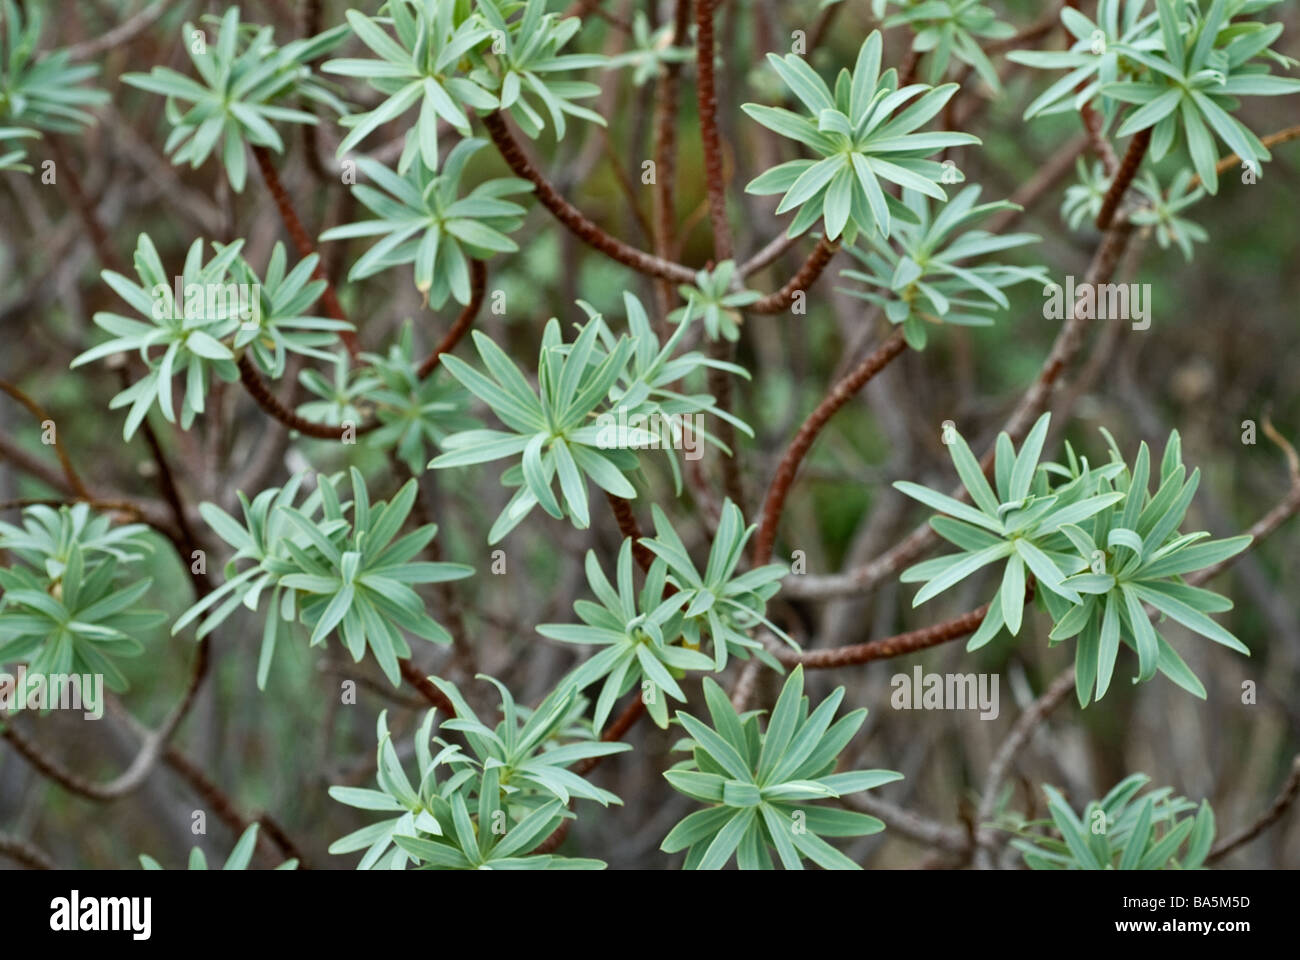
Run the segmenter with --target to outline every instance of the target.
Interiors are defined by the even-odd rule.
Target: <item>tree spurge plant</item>
[[[66,790],[102,802],[130,794],[161,764],[175,771],[229,826],[227,869],[335,865],[365,869],[848,868],[909,862],[928,844],[950,865],[1187,870],[1216,863],[1277,819],[1216,847],[1215,814],[1132,772],[1108,793],[1031,736],[1072,692],[1103,770],[1165,756],[1126,748],[1120,731],[1176,710],[1182,739],[1224,715],[1222,737],[1179,740],[1168,781],[1243,734],[1238,689],[1264,683],[1271,635],[1293,632],[1267,577],[1278,558],[1252,553],[1249,609],[1220,573],[1300,510],[1300,461],[1260,406],[1300,416],[1279,358],[1294,354],[1294,323],[1275,331],[1193,284],[1220,262],[1283,262],[1287,232],[1254,222],[1295,200],[1262,164],[1300,131],[1269,129],[1268,99],[1300,90],[1267,0],[1102,0],[1022,23],[1023,5],[942,0],[758,5],[660,0],[631,12],[534,0],[414,0],[305,4],[301,20],[272,5],[152,6],[96,37],[102,3],[63,24],[52,3],[0,1],[0,178],[5,198],[0,314],[23,329],[3,392],[36,417],[40,446],[0,430],[10,522],[0,522],[0,766],[11,750]],[[94,678],[162,723],[139,733],[140,755],[115,779],[69,770],[40,710],[15,701],[2,681],[14,670]],[[922,650],[959,640],[950,669],[1013,677],[1019,716],[957,738],[961,707],[943,717],[947,751],[882,704],[883,658],[920,670]],[[1294,483],[1275,506],[1258,509],[1270,481],[1255,429],[1288,452]],[[1272,774],[1214,761],[1256,791],[1220,810],[1263,807]],[[1214,233],[1250,191],[1273,191],[1221,247]],[[237,769],[256,780],[262,815],[218,782]],[[1180,252],[1134,283],[1149,237]],[[1161,312],[1149,331],[1124,312],[1145,287]],[[1066,287],[1081,298],[1056,320],[1037,301]],[[242,741],[250,724],[276,740],[275,765]],[[1223,331],[1248,324],[1259,348],[1244,359]],[[222,743],[221,776],[186,754]],[[0,855],[34,858],[0,828]]]

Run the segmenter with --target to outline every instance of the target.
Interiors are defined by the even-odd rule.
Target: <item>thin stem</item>
[[[817,280],[839,248],[838,242],[830,241],[823,236],[799,269],[783,287],[776,291],[763,297],[749,306],[746,310],[761,314],[773,314],[781,312],[790,307],[798,293],[805,292]]]
[[[888,551],[865,565],[839,574],[824,576],[799,575],[786,578],[782,587],[787,594],[806,598],[825,599],[868,590],[918,557],[938,539],[929,523],[923,523]],[[1087,311],[1071,310],[1038,374],[1003,427],[1014,442],[1021,440],[1039,414],[1048,407],[1056,384],[1084,343],[1087,324]],[[1120,261],[1133,233],[1132,224],[1126,219],[1119,219],[1103,236],[1090,264],[1081,291],[1109,281]],[[986,473],[992,468],[994,451],[991,446],[980,463]],[[969,496],[963,485],[959,485],[950,491],[951,496],[964,502]]]
[[[790,489],[800,465],[819,434],[831,417],[865,386],[875,375],[906,349],[907,345],[901,327],[895,329],[884,342],[832,388],[801,426],[782,457],[765,498],[759,530],[755,541],[754,560],[756,566],[766,563],[771,557],[777,527]]]
[[[183,778],[207,804],[215,815],[237,835],[241,833],[256,820],[263,828],[257,837],[258,846],[269,851],[272,842],[284,856],[298,860],[300,867],[306,868],[307,864],[299,848],[276,821],[265,813],[252,817],[243,814],[228,795],[202,772],[199,768],[174,746],[169,746],[164,755],[165,763]]]
[[[401,675],[409,683],[431,704],[451,717],[456,717],[456,710],[451,702],[410,659],[406,658],[398,661]]]
[[[731,259],[733,255],[732,235],[726,214],[726,190],[721,140],[717,120],[717,103],[715,70],[714,15],[718,0],[695,0],[696,37],[697,95],[698,109],[715,258],[718,262]]]
[[[418,378],[422,379],[428,376],[437,365],[442,354],[451,351],[469,330],[482,305],[486,291],[486,267],[483,261],[470,258],[470,299],[442,339],[427,358],[421,363],[417,371]]]
[[[775,656],[787,666],[803,665],[806,669],[831,669],[901,656],[954,640],[972,633],[979,627],[989,609],[988,603],[942,623],[884,638],[855,645],[797,653],[785,648],[774,650]]]
[[[1119,169],[1120,163],[1109,140],[1102,131],[1103,118],[1088,102],[1080,106],[1079,110],[1089,143],[1095,153],[1102,162],[1107,175],[1114,178]]]
[[[69,487],[81,498],[89,500],[93,497],[77,473],[58,435],[57,424],[39,404],[17,386],[7,381],[0,380],[0,390],[7,394],[26,408],[41,425],[47,422],[55,425],[53,436],[53,445]]]
[[[1277,131],[1262,138],[1260,142],[1266,148],[1300,138],[1300,124]],[[1242,160],[1237,154],[1233,153],[1220,160],[1216,165],[1216,173],[1222,174],[1236,167]],[[1192,191],[1202,183],[1200,175],[1194,175],[1188,183],[1187,191]]]
[[[654,133],[655,188],[652,199],[653,235],[656,255],[667,260],[672,258],[676,239],[675,222],[675,190],[679,93],[682,63],[673,61],[664,65],[659,75],[655,94]],[[674,7],[674,28],[670,43],[674,45],[686,37],[691,0],[676,0]],[[672,283],[660,277],[656,282],[661,318],[672,309],[675,293]]]
[[[1291,769],[1278,796],[1270,806],[1253,824],[1222,840],[1211,851],[1207,857],[1207,863],[1217,861],[1254,840],[1282,817],[1300,794],[1300,754],[1292,762]]]
[[[641,543],[642,533],[630,503],[627,499],[607,492],[606,496],[618,524],[620,531],[625,539],[631,539],[634,559],[643,570],[648,570],[655,559],[654,554]]]
[[[252,151],[257,165],[279,211],[282,220],[301,258],[305,258],[315,252],[314,245],[297,214],[290,197],[279,176],[269,149],[261,146],[253,146]],[[347,317],[343,310],[333,286],[324,269],[323,260],[318,260],[312,278],[326,283],[322,299],[326,315],[332,319],[347,323]],[[360,343],[354,330],[341,330],[340,338],[353,358],[360,354]]]
[[[1034,732],[1055,708],[1061,704],[1075,687],[1075,671],[1071,666],[1057,676],[1034,702],[1019,715],[1010,732],[1000,746],[989,766],[976,820],[977,824],[984,824],[993,819],[997,802],[997,796],[1015,758],[1030,740]],[[988,844],[980,843],[975,864],[982,869],[992,869],[992,852]]]
[[[1110,229],[1122,199],[1133,181],[1150,144],[1152,129],[1149,127],[1134,134],[1130,140],[1128,148],[1103,199],[1102,205],[1095,224],[1099,230],[1105,231]]]
[[[244,352],[237,361],[241,383],[262,410],[291,429],[308,436],[320,439],[344,440],[367,433],[377,428],[378,420],[355,426],[350,434],[348,426],[330,426],[305,419],[287,408],[275,396],[262,378],[248,354]]]
[[[0,832],[0,855],[6,856],[30,869],[41,870],[55,870],[56,866],[50,857],[34,845],[11,834]]]
[[[505,161],[515,174],[532,182],[538,199],[559,221],[584,242],[613,259],[647,275],[681,283],[693,282],[695,273],[688,268],[635,248],[615,238],[596,225],[559,193],[524,154],[521,146],[510,132],[502,113],[494,111],[482,118],[485,128]]]

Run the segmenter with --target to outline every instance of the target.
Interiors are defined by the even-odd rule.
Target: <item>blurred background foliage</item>
[[[102,243],[125,260],[144,230],[171,266],[195,237],[246,240],[249,260],[263,263],[283,229],[260,181],[233,195],[217,164],[173,168],[160,153],[167,129],[160,98],[123,86],[121,73],[163,63],[186,72],[180,24],[225,5],[180,0],[139,32],[90,56],[111,99],[87,131],[27,143],[35,175],[0,173],[0,372],[47,408],[73,461],[92,486],[161,504],[145,440],[120,441],[121,413],[106,408],[120,384],[104,366],[69,372],[69,360],[96,340],[89,317],[116,299],[98,277]],[[1263,435],[1243,444],[1243,423],[1271,417],[1281,434],[1300,442],[1300,144],[1280,145],[1254,185],[1232,175],[1187,214],[1211,235],[1190,261],[1142,236],[1115,279],[1153,285],[1151,328],[1100,323],[1065,392],[1064,437],[1095,459],[1104,457],[1103,425],[1127,453],[1180,429],[1185,459],[1205,474],[1186,526],[1229,537],[1254,523],[1287,489],[1286,459]],[[1139,690],[1120,682],[1100,708],[1065,702],[1019,759],[1009,804],[1028,815],[1043,816],[1041,783],[1058,784],[1078,808],[1135,770],[1215,808],[1222,833],[1249,822],[1270,802],[1300,745],[1300,528],[1293,519],[1214,584],[1237,603],[1221,620],[1253,650],[1249,661],[1169,625],[1168,633],[1210,692],[1202,703],[1161,678]],[[1034,284],[1010,288],[1011,307],[989,328],[943,327],[923,353],[907,352],[831,422],[804,465],[777,538],[778,559],[803,551],[809,573],[831,573],[878,556],[929,514],[889,488],[899,478],[947,489],[954,481],[939,426],[949,419],[982,451],[1039,368],[1058,329]],[[255,620],[234,618],[217,633],[213,672],[177,743],[245,811],[269,811],[300,845],[309,866],[350,867],[356,857],[328,857],[327,845],[367,820],[326,797],[328,784],[370,784],[375,714],[387,707],[395,741],[406,749],[425,704],[389,688],[371,662],[355,665],[338,648],[283,642],[265,694],[254,686],[259,635]],[[807,675],[814,700],[844,682],[848,705],[872,711],[845,758],[853,766],[894,768],[907,777],[876,792],[887,801],[950,824],[969,823],[990,760],[1017,714],[1071,660],[1070,648],[1047,649],[1043,614],[1031,611],[1020,643],[998,641],[969,656],[957,642],[902,659]],[[536,513],[504,542],[506,573],[494,575],[485,532],[506,498],[490,465],[421,477],[444,558],[474,564],[479,574],[454,588],[480,670],[502,678],[522,703],[537,703],[575,655],[535,634],[534,624],[567,620],[588,546],[612,561],[620,538],[611,517],[599,516],[587,532]],[[718,13],[720,112],[733,225],[742,259],[785,229],[772,198],[750,198],[739,188],[764,169],[800,154],[743,115],[740,102],[780,102],[780,86],[761,54],[788,51],[801,30],[823,77],[850,63],[873,21],[867,0],[839,3],[823,29],[816,0],[729,0]],[[754,380],[735,382],[736,411],[758,431],[741,449],[750,518],[787,441],[833,380],[879,339],[861,303],[835,292],[842,255],[809,292],[807,313],[746,317],[737,356]],[[0,746],[0,829],[31,837],[62,866],[132,868],[140,851],[177,864],[195,842],[221,863],[237,836],[209,813],[207,837],[191,836],[191,812],[208,808],[183,781],[160,768],[133,797],[102,805],[69,795]],[[359,466],[380,498],[404,479],[382,451],[287,436],[232,385],[218,384],[209,411],[188,434],[155,420],[190,505],[280,483],[291,471]],[[652,187],[641,183],[642,163],[653,155],[653,80],[637,87],[626,69],[597,77],[607,129],[578,121],[560,144],[549,129],[527,147],[559,189],[607,231],[649,250]],[[650,281],[586,248],[529,199],[518,254],[491,261],[487,289],[503,296],[504,314],[484,308],[476,323],[516,357],[533,358],[545,319],[580,320],[578,297],[620,319],[624,289],[654,303]],[[613,867],[672,865],[657,846],[690,805],[661,779],[675,734],[642,722],[629,737],[637,752],[609,760],[592,778],[626,804],[580,817],[566,843],[575,855],[604,857]],[[1083,130],[1075,112],[1024,122],[1023,108],[1049,81],[995,57],[1006,87],[998,97],[968,77],[959,112],[985,144],[953,150],[950,156],[987,201],[1011,196]],[[777,598],[772,609],[804,645],[850,644],[926,625],[970,608],[994,589],[979,576],[918,610],[892,577],[870,592],[825,602]],[[409,317],[424,353],[454,318],[454,303],[436,315],[422,305],[405,266],[338,289],[366,349],[383,351]],[[280,170],[312,231],[364,216],[329,165],[341,130],[325,123],[317,132],[294,129]],[[694,62],[684,65],[675,181],[678,262],[700,268],[712,254],[693,84]],[[929,671],[996,673],[1001,679],[1002,715],[892,710],[889,677],[919,664]],[[124,724],[58,715],[21,721],[74,770],[108,779],[131,758],[136,742]],[[147,655],[123,663],[132,687],[122,702],[140,722],[158,724],[185,684],[193,640],[162,627],[145,639]],[[1090,224],[1072,233],[1059,212],[1071,171],[1028,211],[1018,228],[1041,234],[1043,243],[1006,254],[1009,263],[1045,263],[1054,279],[1082,278],[1097,237]],[[79,0],[57,4],[41,46],[86,48],[155,0]],[[608,0],[586,14],[574,50],[624,52],[634,14],[662,25],[672,3]],[[250,0],[244,20],[275,25],[277,40],[343,21],[343,1]],[[147,604],[176,616],[191,603],[191,584],[170,543],[158,537]],[[892,830],[845,847],[865,866],[939,865],[938,855]],[[1300,822],[1294,817],[1225,865],[1300,867]],[[46,465],[56,464],[27,411],[0,402],[4,442]],[[1239,116],[1261,136],[1298,121],[1295,98],[1247,98]],[[11,461],[0,464],[0,500],[58,493]],[[813,242],[805,239],[748,282],[763,293],[777,288],[795,271]],[[689,492],[674,504],[668,471],[651,467],[653,496],[677,519],[699,516]],[[1270,12],[1287,26],[1277,50],[1300,58],[1300,4],[1285,3]],[[1055,4],[1009,0],[992,5],[1020,30],[1034,23]],[[332,276],[342,279],[359,247],[322,246]],[[493,151],[483,151],[466,180],[509,175]],[[415,659],[432,673],[450,669],[446,650],[418,645]],[[904,60],[906,29],[885,31],[886,64]],[[97,241],[76,213],[84,196],[108,232]],[[1189,159],[1176,150],[1157,167],[1165,184]],[[770,705],[781,679],[765,671],[755,701]],[[693,550],[706,545],[703,524],[682,519]],[[340,703],[341,682],[359,681],[356,706]],[[56,183],[41,183],[43,161],[55,160]],[[1245,681],[1257,685],[1257,703],[1242,704]],[[702,462],[717,489],[717,453]],[[357,84],[352,103],[372,106]],[[1061,48],[1059,27],[1044,42]]]

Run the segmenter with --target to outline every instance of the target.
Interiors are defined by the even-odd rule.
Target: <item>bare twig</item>
[[[280,178],[269,148],[254,145],[252,149],[255,160],[280,214],[281,218],[300,257],[305,258],[315,252],[314,244],[298,217],[292,201]],[[312,278],[326,283],[322,303],[328,318],[347,323],[347,317],[343,310],[333,286],[325,272],[322,261],[318,260]],[[340,337],[351,356],[356,357],[360,352],[360,342],[354,330],[346,329],[339,332]]]
[[[1267,810],[1263,812],[1255,822],[1218,842],[1207,856],[1207,863],[1214,862],[1225,857],[1254,840],[1282,817],[1300,794],[1300,754],[1293,759],[1290,772],[1279,794]]]
[[[486,291],[486,267],[483,261],[470,258],[470,273],[471,293],[469,303],[465,305],[460,314],[439,343],[418,368],[417,375],[420,379],[427,377],[436,366],[441,355],[451,351],[470,328],[481,307]]]
[[[865,386],[868,381],[906,349],[907,345],[900,326],[874,351],[865,358],[850,374],[833,386],[827,395],[802,424],[783,456],[767,492],[754,548],[754,565],[761,565],[770,559],[776,531],[787,495],[800,465],[822,429],[832,416]]]
[[[584,242],[615,260],[647,275],[681,283],[694,281],[694,270],[634,248],[605,232],[562,196],[525,155],[521,147],[510,131],[502,114],[494,112],[482,117],[484,125],[503,158],[515,174],[534,183],[537,199],[564,225]]]

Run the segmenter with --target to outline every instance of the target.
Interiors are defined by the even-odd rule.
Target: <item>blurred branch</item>
[[[300,258],[306,258],[315,252],[314,244],[299,219],[291,199],[279,176],[269,149],[254,144],[251,148],[258,167],[276,205],[286,229],[298,252]],[[333,286],[323,267],[323,261],[318,260],[312,278],[325,283],[322,301],[327,317],[338,321],[348,322]],[[339,335],[351,356],[355,358],[360,352],[360,342],[354,329],[339,330]]]
[[[430,354],[420,365],[417,370],[417,378],[422,379],[428,376],[437,365],[441,355],[451,351],[470,328],[482,305],[486,291],[487,270],[484,261],[469,257],[470,275],[470,299],[442,339]]]
[[[1252,841],[1275,823],[1279,821],[1300,794],[1300,754],[1292,760],[1290,772],[1284,783],[1281,791],[1269,808],[1252,824],[1216,844],[1207,857],[1207,863],[1219,860]]]
[[[34,845],[10,834],[0,832],[0,854],[8,857],[30,869],[43,870],[55,870],[56,866],[50,857]]]
[[[7,381],[0,380],[0,390],[19,402],[32,414],[42,428],[47,422],[54,426],[53,435],[53,445],[69,488],[81,498],[92,500],[92,496],[78,475],[58,435],[57,424],[40,405],[17,386]]]
[[[688,268],[634,248],[610,235],[590,220],[558,192],[525,155],[520,145],[510,132],[503,115],[497,110],[482,117],[485,128],[505,161],[515,174],[532,182],[539,202],[581,240],[609,257],[651,277],[659,277],[681,283],[694,282],[694,272]]]
[[[897,328],[847,376],[835,384],[801,426],[782,457],[768,490],[754,547],[754,562],[757,567],[770,560],[777,528],[785,502],[799,466],[829,419],[865,386],[867,382],[907,348],[901,326]]]
[[[1029,741],[1035,731],[1075,688],[1075,671],[1072,665],[1056,677],[1033,703],[1020,714],[994,756],[987,773],[976,821],[977,838],[984,824],[993,818],[998,794],[1015,758]],[[975,865],[980,869],[993,869],[991,843],[977,842]]]

